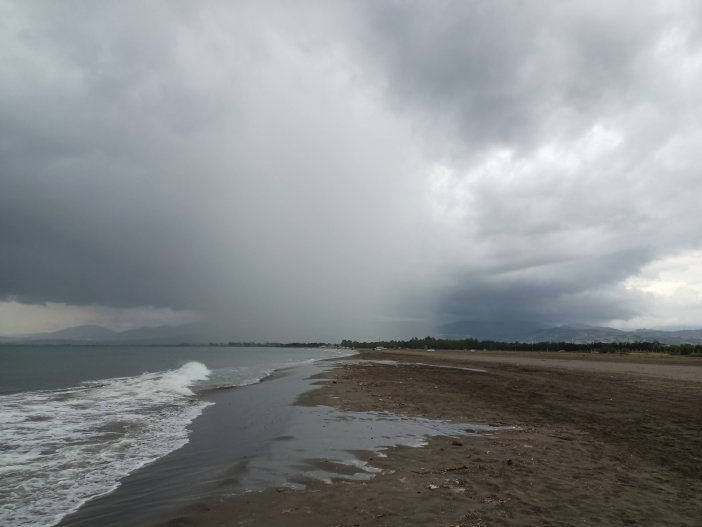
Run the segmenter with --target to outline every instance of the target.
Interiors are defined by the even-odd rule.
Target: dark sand
[[[400,365],[349,363],[324,375],[319,389],[301,396],[300,405],[323,404],[354,411],[387,410],[404,415],[519,427],[460,440],[434,438],[423,448],[400,447],[387,450],[387,457],[375,457],[370,463],[384,471],[370,481],[311,482],[304,492],[280,488],[194,506],[167,526],[379,526],[384,525],[481,526],[524,525],[572,526],[591,525],[702,526],[702,359],[640,356],[612,356],[556,353],[460,352],[361,352],[362,359],[395,359]],[[487,369],[486,373],[430,365]]]

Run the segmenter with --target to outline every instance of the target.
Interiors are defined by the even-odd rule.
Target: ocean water
[[[110,516],[109,498],[123,482],[143,478],[141,468],[157,464],[190,443],[192,423],[209,407],[218,403],[218,393],[232,392],[237,387],[254,385],[277,371],[343,355],[349,351],[314,349],[187,347],[20,347],[2,346],[0,350],[0,525],[41,527],[55,525],[87,503],[107,503],[86,524],[93,524],[99,515]],[[206,433],[197,452],[208,452],[207,441],[232,441],[240,427],[255,429],[257,419],[255,407],[234,419],[230,435]],[[128,498],[132,501],[154,482],[136,489]],[[215,420],[221,420],[221,414],[211,413]],[[190,462],[191,467],[203,461]],[[157,473],[157,481],[165,477]]]

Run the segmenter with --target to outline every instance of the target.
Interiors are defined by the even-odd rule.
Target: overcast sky
[[[544,326],[575,322],[630,328],[702,327],[702,3],[689,1],[397,1],[117,2],[0,1],[0,334],[48,330],[90,322],[117,329],[203,320],[213,323],[230,339],[320,339],[402,337],[440,332],[441,325],[462,321]]]

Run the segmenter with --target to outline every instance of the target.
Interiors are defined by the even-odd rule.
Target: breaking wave
[[[79,386],[65,389],[19,393],[0,397],[0,525],[27,526],[51,526],[92,498],[113,491],[124,476],[188,443],[188,425],[210,404],[195,397],[192,386],[209,378],[210,372],[206,366],[198,362],[189,362],[178,369],[84,383]]]

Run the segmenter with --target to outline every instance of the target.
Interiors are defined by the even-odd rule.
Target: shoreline
[[[308,378],[320,370],[313,362],[294,367],[276,368],[274,372],[250,384],[209,389],[198,392],[192,399],[211,403],[189,425],[188,441],[181,447],[126,475],[112,491],[90,499],[60,520],[56,527],[87,527],[99,524],[108,527],[120,527],[124,525],[150,525],[177,514],[185,504],[215,499],[224,493],[243,492],[249,460],[256,459],[269,443],[285,431],[291,405],[299,394],[311,388]]]
[[[277,525],[447,525],[457,526],[516,525],[698,525],[702,512],[702,414],[698,398],[702,385],[702,362],[697,359],[581,356],[559,353],[541,354],[384,351],[367,351],[337,361],[340,366],[314,377],[317,388],[300,395],[297,404],[333,406],[345,411],[387,411],[413,418],[426,418],[514,427],[460,438],[434,437],[423,448],[391,447],[380,456],[364,451],[355,455],[381,471],[368,481],[335,480],[332,484],[309,480],[304,491],[281,487],[196,505],[185,514],[161,524],[170,526]],[[392,364],[362,361],[396,361]],[[483,374],[468,368],[488,370]]]

